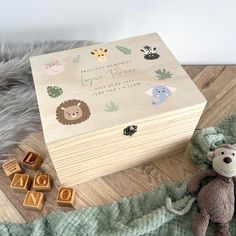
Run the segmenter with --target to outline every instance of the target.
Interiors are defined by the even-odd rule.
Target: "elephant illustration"
[[[157,106],[161,104],[166,101],[168,97],[172,95],[172,93],[177,89],[171,86],[165,85],[158,85],[154,87],[152,87],[145,92],[145,94],[146,94],[153,97],[152,104],[155,106]]]

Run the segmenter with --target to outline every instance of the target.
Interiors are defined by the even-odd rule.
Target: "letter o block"
[[[59,191],[58,189],[57,202],[59,206],[68,207],[73,207],[73,206],[75,199],[75,189],[70,187],[60,187]]]
[[[37,154],[32,152],[28,152],[24,158],[22,162],[23,165],[27,168],[34,170],[38,170],[38,169],[43,161],[42,157]]]
[[[38,191],[51,191],[52,186],[51,181],[52,183],[51,179],[51,176],[49,174],[37,173],[36,173],[34,177],[33,186],[34,189]]]

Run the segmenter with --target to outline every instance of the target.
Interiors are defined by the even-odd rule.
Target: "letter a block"
[[[51,178],[49,174],[46,174],[36,173],[34,177],[33,188],[38,191],[51,191],[52,184],[51,183]]]
[[[23,204],[24,207],[30,209],[41,211],[43,207],[44,201],[44,197],[43,193],[40,192],[28,191],[25,197]]]
[[[40,166],[43,161],[42,157],[37,154],[32,152],[28,152],[24,158],[22,162],[24,166],[30,169],[37,170]]]
[[[27,192],[30,188],[31,183],[30,176],[26,174],[20,174],[16,173],[13,178],[11,182],[11,185],[10,186],[14,191],[19,192]]]
[[[13,179],[14,174],[17,173],[23,173],[22,169],[21,168],[16,160],[17,159],[13,159],[3,164],[2,166],[7,177],[10,177],[8,178]]]
[[[58,205],[61,206],[69,207],[73,207],[74,202],[75,198],[75,190],[74,188],[66,187],[62,187],[58,190],[57,201]]]

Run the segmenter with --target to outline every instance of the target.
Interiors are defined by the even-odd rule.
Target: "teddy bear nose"
[[[225,157],[223,160],[224,162],[228,164],[232,162],[232,159],[229,157]]]

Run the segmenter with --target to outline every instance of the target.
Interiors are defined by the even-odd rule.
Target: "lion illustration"
[[[66,125],[70,125],[80,123],[86,120],[90,117],[90,111],[88,105],[84,102],[80,100],[72,99],[74,100],[69,100],[65,101],[58,106],[56,112],[56,118],[61,124]]]

